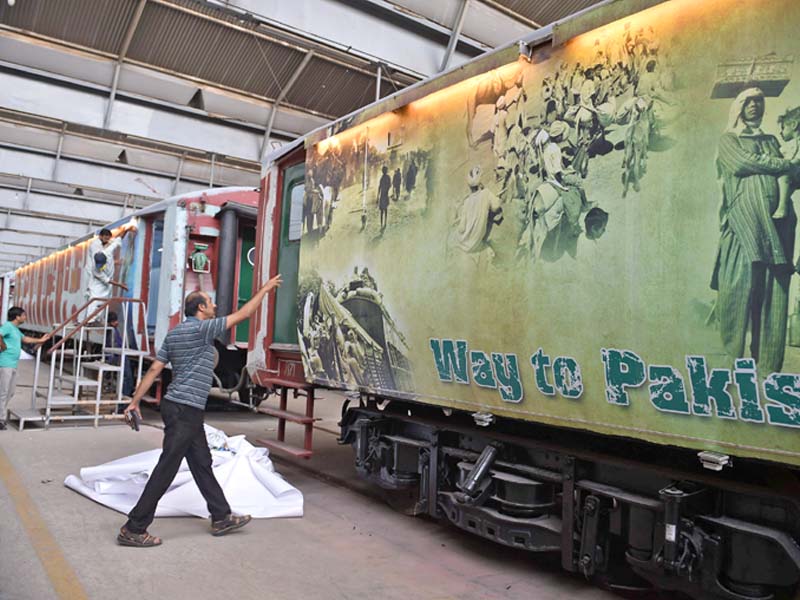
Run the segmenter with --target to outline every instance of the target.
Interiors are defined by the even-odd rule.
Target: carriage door
[[[239,274],[237,290],[238,299],[237,308],[242,308],[253,294],[253,276],[255,253],[255,227],[247,220],[240,228],[240,241]],[[246,319],[236,327],[235,336],[235,342],[240,343],[247,344],[249,332],[249,326],[250,320]]]
[[[273,343],[297,345],[297,297],[300,242],[302,231],[302,224],[305,172],[304,162],[290,167],[284,171],[281,206],[280,236],[278,242],[278,272],[282,275],[283,283],[277,292]]]
[[[161,265],[163,250],[163,237],[164,223],[163,219],[152,221],[152,231],[150,253],[150,266],[149,287],[147,305],[147,330],[149,335],[154,335],[158,313],[158,303]]]

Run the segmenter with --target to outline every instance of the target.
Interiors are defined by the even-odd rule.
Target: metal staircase
[[[8,421],[17,422],[20,432],[28,422],[43,424],[46,430],[53,421],[91,420],[96,428],[101,420],[124,418],[121,411],[101,412],[101,406],[119,405],[122,401],[124,366],[128,360],[137,365],[134,375],[136,384],[141,379],[144,357],[150,355],[150,341],[146,331],[147,315],[146,303],[138,299],[116,297],[112,298],[93,298],[77,310],[65,321],[54,328],[49,337],[57,341],[45,352],[39,345],[36,355],[30,408],[10,410]],[[109,346],[109,334],[114,329],[106,324],[111,305],[120,307],[121,347]],[[103,394],[103,385],[107,374],[114,374],[116,378],[113,394]],[[46,385],[39,385],[43,367],[49,372]],[[82,318],[91,304],[97,306],[91,313]],[[45,356],[49,357],[49,366],[42,361]]]

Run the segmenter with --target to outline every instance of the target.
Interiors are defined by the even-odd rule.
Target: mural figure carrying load
[[[719,142],[716,164],[723,194],[720,216],[720,239],[710,287],[718,292],[714,311],[719,323],[720,334],[728,354],[735,358],[743,357],[748,329],[750,333],[750,353],[764,373],[779,372],[783,365],[786,340],[790,278],[794,270],[792,263],[797,219],[791,205],[787,206],[787,215],[782,218],[772,218],[779,204],[778,178],[799,172],[800,159],[787,160],[782,157],[777,138],[761,130],[765,112],[765,94],[759,87],[751,87],[739,93],[730,109],[728,127]]]

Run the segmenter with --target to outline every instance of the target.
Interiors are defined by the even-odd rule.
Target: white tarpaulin
[[[213,471],[223,490],[233,512],[237,514],[249,514],[256,518],[299,517],[303,515],[303,494],[287,482],[276,472],[265,448],[256,447],[247,442],[244,435],[229,438],[221,431],[205,425],[206,435],[213,459]],[[158,460],[161,450],[155,449],[126,457],[97,466],[82,468],[79,476],[69,475],[63,484],[99,503],[126,514],[133,508]],[[155,517],[195,516],[209,518],[206,503],[195,483],[184,459],[174,481],[158,504]]]

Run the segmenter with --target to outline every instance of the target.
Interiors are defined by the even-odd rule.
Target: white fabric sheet
[[[233,512],[239,514],[249,514],[256,518],[299,517],[303,516],[303,495],[276,472],[265,448],[255,447],[245,440],[245,435],[227,437],[221,430],[205,425],[206,435],[213,459],[213,471],[223,490]],[[161,450],[155,449],[126,457],[93,467],[82,468],[79,476],[69,475],[64,482],[66,486],[99,503],[125,514],[133,508],[158,460]],[[157,506],[156,517],[194,516],[208,518],[209,514],[204,500],[192,477],[185,458],[172,484]]]

